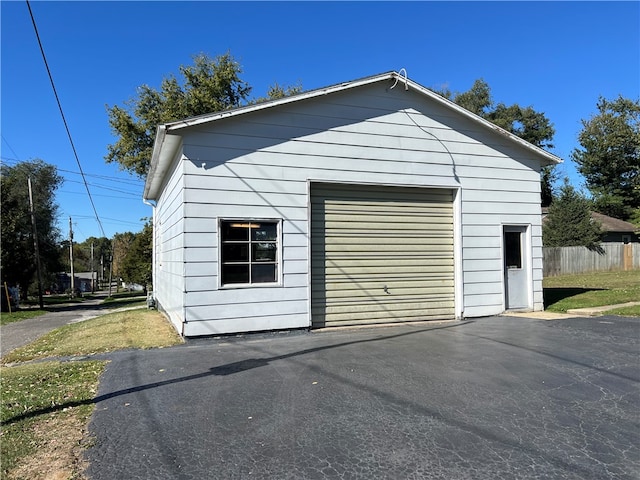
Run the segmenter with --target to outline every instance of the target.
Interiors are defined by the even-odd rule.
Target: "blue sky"
[[[252,97],[264,96],[268,85],[301,83],[305,91],[405,67],[411,79],[427,87],[465,91],[480,77],[490,85],[495,102],[528,106],[545,113],[556,129],[554,153],[565,160],[558,170],[577,187],[584,185],[570,160],[583,120],[595,113],[598,96],[636,98],[640,96],[640,2],[204,2],[85,2],[31,1],[31,6],[71,134],[106,235],[127,231],[138,232],[152,210],[141,201],[143,182],[104,161],[108,145],[115,141],[108,124],[106,105],[123,105],[143,83],[157,88],[163,76],[178,72],[178,65],[191,63],[192,56],[201,52],[214,56],[228,52],[243,66],[242,78],[253,87]],[[60,210],[60,229],[67,235],[69,216],[73,219],[75,241],[102,235],[82,181],[48,78],[25,1],[1,1],[1,161],[12,166],[16,161],[39,158],[57,167],[66,180],[56,197]]]

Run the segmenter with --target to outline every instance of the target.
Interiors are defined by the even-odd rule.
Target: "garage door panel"
[[[423,268],[430,267],[444,273],[453,270],[453,265],[450,257],[433,253],[428,256],[418,257],[410,255],[394,258],[392,263],[386,257],[378,258],[372,255],[359,258],[356,256],[346,254],[341,257],[336,256],[332,259],[326,260],[324,265],[316,264],[316,267],[323,267],[326,269],[336,269],[337,274],[344,269],[348,269],[356,267],[383,269],[388,269],[392,271],[397,268],[404,267],[410,268],[419,266]]]
[[[451,319],[453,314],[453,305],[449,306],[448,305],[438,308],[431,304],[426,308],[404,309],[392,308],[386,309],[377,309],[369,311],[350,311],[332,312],[324,314],[320,311],[313,310],[312,313],[318,320],[323,319],[327,322],[327,318],[331,320],[326,325],[336,326],[343,325],[355,325],[402,322],[425,320],[440,320]]]
[[[454,264],[453,253],[453,196],[452,191],[415,188],[340,186],[312,185],[312,317],[314,326],[332,325],[345,322],[358,323],[401,321],[435,318],[453,317]]]
[[[371,291],[383,290],[386,288],[389,292],[393,288],[396,292],[393,293],[403,292],[407,290],[420,290],[429,291],[435,288],[441,288],[450,289],[453,285],[453,280],[443,280],[438,278],[430,279],[417,278],[416,277],[405,279],[381,278],[375,282],[368,278],[361,281],[351,278],[345,278],[343,282],[333,282],[324,287],[317,285],[312,286],[312,292],[319,294],[332,292]]]

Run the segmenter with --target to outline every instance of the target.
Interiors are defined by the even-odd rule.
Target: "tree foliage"
[[[108,264],[111,252],[111,240],[105,237],[94,237],[92,236],[81,242],[74,244],[74,271],[79,272],[90,272],[93,266],[93,271],[98,272],[98,279],[105,279],[101,270],[101,266],[108,268]],[[93,244],[93,265],[91,263],[91,247]],[[64,247],[68,250],[68,244]]]
[[[572,159],[578,164],[578,170],[585,178],[587,187],[594,197],[597,211],[621,219],[629,219],[640,206],[640,100],[633,101],[620,96],[613,101],[600,97],[597,106],[598,112],[587,120],[582,120],[582,129],[578,137],[581,148],[576,148],[572,154]]]
[[[151,223],[149,221],[144,227],[142,231],[135,235],[131,244],[123,258],[118,272],[125,282],[134,283],[141,285],[146,289],[152,282],[152,251],[153,231]]]
[[[63,184],[63,178],[59,176],[55,167],[39,160],[18,163],[14,167],[1,165],[1,185],[0,189],[1,201],[1,241],[2,281],[11,286],[19,286],[24,301],[31,285],[37,285],[37,266],[33,238],[28,185],[28,178],[31,177],[33,203],[37,229],[40,258],[45,286],[53,280],[54,274],[62,269],[58,248],[60,233],[56,226],[58,207],[55,201],[55,191]]]
[[[303,90],[301,83],[297,83],[296,85],[284,86],[281,85],[276,82],[268,88],[266,97],[260,97],[254,100],[249,103],[255,104],[271,100],[275,100],[286,97],[298,94],[302,92]]]
[[[193,57],[193,65],[179,67],[180,79],[171,74],[163,79],[158,90],[146,84],[138,87],[137,96],[125,102],[123,106],[107,106],[110,127],[117,141],[108,146],[107,163],[118,163],[120,168],[144,178],[149,169],[157,126],[161,124],[196,116],[236,108],[247,104],[280,98],[302,92],[301,84],[293,86],[282,86],[276,83],[268,89],[267,97],[249,101],[251,87],[241,79],[242,67],[229,53],[212,58],[202,53]]]
[[[122,277],[122,267],[124,260],[128,253],[134,240],[136,235],[131,232],[125,232],[123,233],[116,233],[112,240],[112,245],[113,249],[112,254],[112,273],[114,277]]]
[[[532,106],[522,107],[517,104],[508,106],[503,103],[494,103],[489,85],[482,79],[477,79],[468,91],[454,94],[447,90],[437,92],[464,108],[537,146],[541,148],[553,148],[552,142],[555,130],[548,118],[543,113],[535,111]]]
[[[561,190],[560,194],[550,206],[543,227],[543,245],[550,247],[577,246],[584,246],[590,249],[595,249],[599,246],[602,233],[600,224],[593,220],[590,213],[591,207],[589,200],[579,193],[569,183],[567,178]]]
[[[535,111],[532,106],[522,107],[517,104],[508,106],[503,103],[494,103],[489,85],[482,79],[477,79],[468,91],[454,94],[448,90],[436,91],[441,95],[451,100],[455,103],[483,118],[536,146],[548,149],[553,147],[552,141],[555,133],[555,129],[547,117],[543,113]],[[541,200],[542,206],[549,206],[553,199],[553,184],[558,179],[553,166],[544,167],[541,172]]]
[[[143,85],[138,88],[137,97],[126,102],[124,107],[117,106],[107,107],[110,125],[113,133],[117,138],[116,143],[109,145],[106,161],[118,163],[121,168],[142,177],[146,175],[149,167],[157,125],[185,118],[237,107],[247,100],[251,87],[240,79],[241,68],[228,52],[213,59],[203,54],[193,57],[194,64],[190,66],[183,65],[179,67],[182,78],[181,82],[173,75],[163,78],[159,91],[148,85]]]

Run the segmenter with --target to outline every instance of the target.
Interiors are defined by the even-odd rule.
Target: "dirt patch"
[[[57,415],[54,420],[53,416],[32,426],[35,441],[37,445],[38,454],[24,458],[22,462],[8,473],[8,479],[83,480],[87,480],[83,473],[86,466],[83,455],[86,431],[85,423],[74,415]]]

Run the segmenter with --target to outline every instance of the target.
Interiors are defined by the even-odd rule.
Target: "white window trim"
[[[218,255],[218,267],[217,271],[218,281],[218,289],[222,290],[235,289],[283,287],[283,266],[282,253],[283,249],[282,222],[282,218],[267,218],[245,217],[218,217],[217,222],[218,233],[217,237]],[[241,283],[223,284],[222,281],[222,222],[245,222],[249,223],[258,222],[268,222],[277,224],[277,234],[276,247],[277,254],[276,270],[276,282],[252,283]]]

